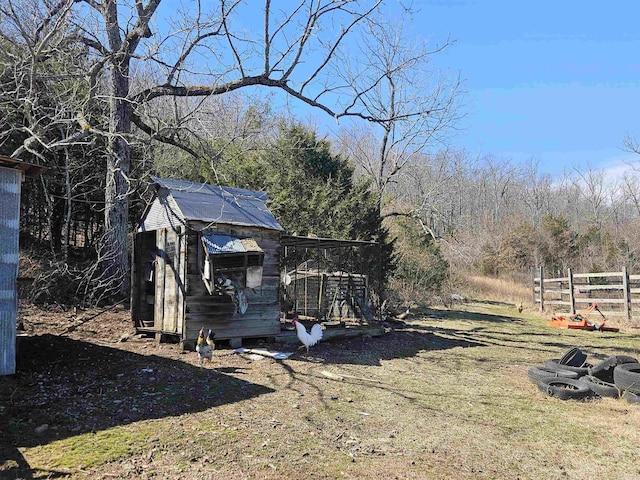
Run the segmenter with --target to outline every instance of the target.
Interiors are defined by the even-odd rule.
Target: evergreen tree
[[[381,256],[352,258],[354,264],[365,264],[368,272],[379,272],[381,267],[385,279],[394,268],[393,245],[378,213],[376,195],[371,192],[367,181],[353,181],[353,168],[346,159],[332,153],[330,142],[318,138],[313,131],[303,125],[282,123],[275,142],[251,156],[229,155],[216,173],[231,186],[265,191],[271,199],[269,207],[287,233],[302,235],[312,234],[321,237],[375,241],[381,244]]]

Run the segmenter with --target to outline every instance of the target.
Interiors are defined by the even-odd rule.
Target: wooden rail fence
[[[567,269],[567,276],[558,278],[545,278],[543,268],[539,267],[533,279],[533,302],[539,306],[540,311],[544,311],[547,306],[551,306],[555,311],[573,313],[587,307],[595,301],[605,316],[612,316],[625,317],[629,320],[640,317],[640,275],[629,275],[626,266],[619,272],[583,273],[573,273],[571,269]]]

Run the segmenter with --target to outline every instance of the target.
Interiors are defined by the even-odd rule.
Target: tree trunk
[[[105,195],[105,239],[102,258],[104,267],[105,279],[116,288],[119,295],[126,298],[129,294],[128,220],[129,208],[129,199],[130,147],[126,137],[131,131],[131,107],[127,99],[129,88],[128,63],[118,67],[114,66],[111,73],[112,103],[111,107],[110,130],[111,135],[108,146]]]

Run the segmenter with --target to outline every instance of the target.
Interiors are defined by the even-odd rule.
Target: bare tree
[[[138,132],[142,132],[152,139],[179,146],[193,155],[199,155],[193,146],[181,141],[180,129],[193,114],[189,109],[179,110],[171,122],[159,121],[151,113],[155,104],[165,98],[205,98],[254,87],[274,89],[337,118],[351,116],[393,125],[411,120],[426,128],[433,128],[429,122],[441,123],[447,117],[437,113],[449,111],[447,100],[433,103],[427,119],[410,112],[381,111],[369,105],[370,95],[398,71],[408,72],[415,64],[404,61],[371,71],[372,63],[353,62],[359,70],[349,70],[344,63],[355,43],[346,44],[351,37],[364,38],[378,31],[371,26],[375,14],[382,6],[382,0],[301,0],[276,7],[268,0],[262,3],[262,25],[253,24],[257,9],[254,1],[228,0],[185,2],[176,12],[175,4],[159,0],[32,0],[38,15],[33,15],[34,28],[23,28],[24,43],[36,50],[31,55],[35,63],[53,44],[82,49],[89,64],[83,70],[84,98],[75,104],[75,116],[68,121],[73,128],[60,142],[67,143],[95,135],[104,137],[107,145],[104,225],[106,236],[102,255],[106,277],[114,279],[122,296],[128,293],[128,269],[127,246],[129,197],[132,187],[132,145]],[[33,132],[14,153],[18,157],[32,144],[39,143],[39,148],[50,149],[55,144],[42,141],[38,132]],[[7,0],[9,6],[2,12],[15,20],[20,18],[19,8],[29,0]],[[107,113],[108,121],[86,117],[83,113],[100,104]],[[155,82],[141,86],[134,82],[135,71],[150,71]],[[376,45],[383,45],[388,41],[396,41],[389,52],[398,46],[396,37],[378,35]],[[392,135],[396,128],[387,128],[387,135]],[[408,138],[419,138],[415,130]],[[348,70],[350,78],[341,74]]]
[[[551,177],[547,174],[541,174],[538,160],[531,160],[524,165],[521,184],[515,189],[520,195],[522,204],[526,211],[532,225],[535,229],[540,226],[544,215],[550,213],[550,203],[552,199],[552,186]]]
[[[618,191],[618,186],[613,181],[608,181],[604,171],[588,168],[584,171],[580,171],[576,169],[576,177],[573,182],[575,187],[581,194],[587,203],[589,211],[588,217],[592,224],[598,229],[602,228],[604,222],[611,213],[610,204],[609,200],[612,193]]]
[[[627,172],[622,179],[622,188],[624,193],[624,197],[626,202],[630,202],[633,207],[636,216],[640,216],[640,180],[636,172]]]
[[[342,74],[346,81],[359,87],[359,101],[366,105],[370,116],[375,122],[363,127],[359,125],[343,132],[341,148],[357,165],[359,170],[371,179],[380,197],[380,211],[388,187],[408,165],[428,161],[430,151],[439,146],[439,142],[460,117],[458,105],[461,84],[459,78],[447,79],[432,63],[433,57],[453,44],[450,40],[431,48],[425,42],[417,42],[411,36],[408,26],[401,19],[394,18],[378,23],[369,23],[370,31],[362,44],[366,57],[365,72],[346,69]],[[386,212],[393,215],[399,212]]]

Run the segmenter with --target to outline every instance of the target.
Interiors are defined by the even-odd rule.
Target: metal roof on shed
[[[248,226],[257,226],[282,231],[283,229],[264,203],[269,199],[267,194],[263,192],[177,180],[152,177],[152,180],[161,188],[165,188],[179,210],[178,214],[186,221],[195,220],[206,222]]]
[[[209,253],[214,254],[231,253],[262,252],[262,250],[253,239],[241,239],[236,237],[224,235],[203,235],[202,239]]]

